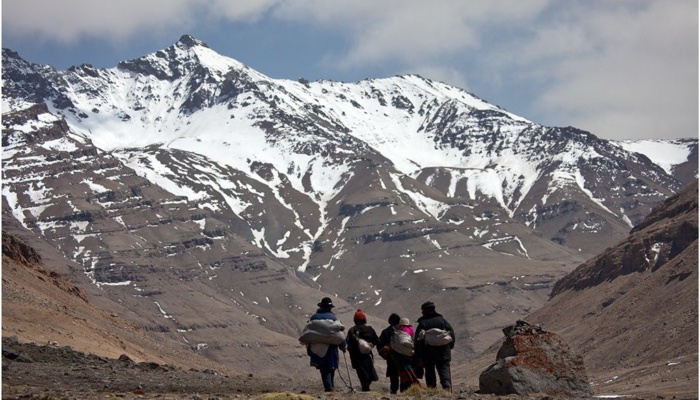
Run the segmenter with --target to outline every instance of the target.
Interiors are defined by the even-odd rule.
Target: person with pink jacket
[[[394,350],[393,355],[396,362],[400,380],[400,388],[401,392],[406,391],[412,384],[419,384],[419,374],[414,368],[413,357],[399,353]],[[408,318],[401,318],[397,327],[396,330],[407,334],[412,342],[414,335],[414,330]]]
[[[414,330],[408,318],[401,318],[399,322],[398,329],[408,334],[412,337],[414,337]]]

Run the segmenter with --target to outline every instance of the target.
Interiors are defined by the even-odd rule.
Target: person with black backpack
[[[373,358],[372,349],[379,344],[379,339],[374,329],[367,324],[366,316],[359,308],[355,313],[353,319],[355,326],[349,329],[347,336],[348,352],[349,351],[352,368],[356,370],[358,378],[360,382],[362,391],[369,391],[371,382],[378,381],[378,377],[373,362]]]
[[[421,305],[422,316],[417,321],[417,327],[415,333],[415,342],[416,358],[422,363],[425,370],[425,381],[427,387],[435,388],[437,385],[436,371],[443,389],[450,391],[452,386],[451,379],[450,363],[451,359],[451,350],[454,348],[455,338],[454,330],[446,319],[440,314],[436,312],[436,308],[433,302],[428,301]]]
[[[396,394],[399,389],[399,375],[395,360],[392,356],[390,344],[394,332],[397,328],[401,318],[398,314],[392,313],[388,319],[389,326],[380,333],[379,339],[378,352],[381,357],[386,360],[387,365],[386,370],[386,375],[390,380],[390,394]]]

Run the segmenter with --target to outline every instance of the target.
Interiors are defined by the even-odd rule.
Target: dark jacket
[[[426,363],[432,363],[440,361],[451,361],[451,350],[454,346],[455,342],[455,336],[454,331],[450,324],[444,318],[441,314],[435,313],[422,316],[417,321],[418,324],[415,333],[415,343],[416,357]],[[441,346],[429,346],[423,340],[419,340],[422,331],[426,331],[433,328],[438,328],[448,331],[453,341],[447,345]]]
[[[379,343],[377,347],[378,352],[382,352],[382,348],[390,346],[391,339],[397,327],[393,325],[390,325],[382,331],[379,337]]]
[[[355,333],[360,338],[368,341],[376,347],[379,343],[379,339],[375,331],[372,327],[364,324],[354,326],[348,330],[347,339],[347,348],[350,355],[351,363],[353,368],[357,368],[366,358],[372,358],[372,353],[367,354],[363,354],[359,351],[358,342],[355,336]]]
[[[387,363],[386,376],[388,377],[397,374],[397,371],[395,363],[393,359],[390,355],[391,350],[390,345],[391,339],[397,327],[393,325],[389,325],[388,327],[383,330],[380,334],[379,339],[379,343],[377,346],[377,351],[382,357],[386,359]]]

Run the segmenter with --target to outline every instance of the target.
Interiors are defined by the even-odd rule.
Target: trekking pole
[[[453,387],[454,383],[452,380],[451,371],[451,365],[448,365],[448,374],[450,381],[450,393],[452,394]]]
[[[349,369],[349,367],[347,361],[346,352],[343,352],[346,369],[348,376],[349,383],[349,387],[352,393],[355,393],[355,391],[352,385],[351,376]]]

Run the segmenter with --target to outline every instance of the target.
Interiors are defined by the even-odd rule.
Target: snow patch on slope
[[[627,151],[643,154],[669,174],[672,174],[674,167],[687,161],[690,155],[691,149],[691,144],[686,142],[674,140],[638,140],[636,141],[622,141],[616,142],[620,147]]]

